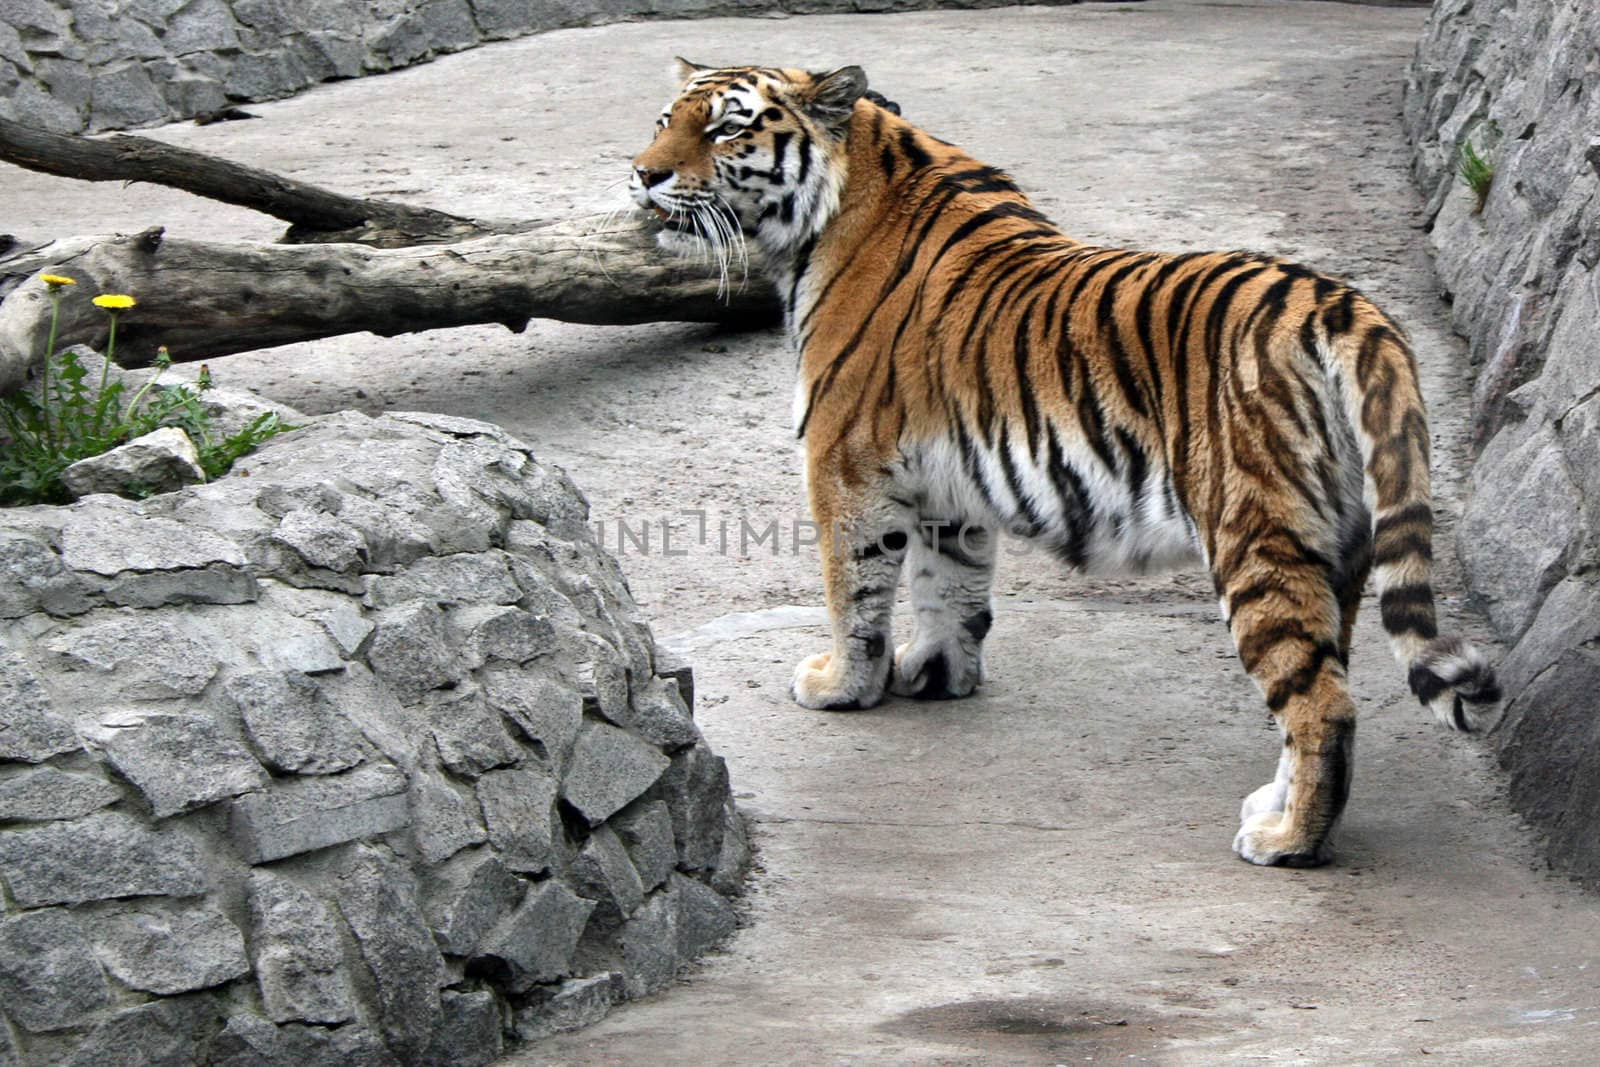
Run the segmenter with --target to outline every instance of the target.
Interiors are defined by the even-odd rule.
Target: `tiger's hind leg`
[[[1248,796],[1241,807],[1241,825],[1232,845],[1241,858],[1261,865],[1316,866],[1332,859],[1330,836],[1347,800],[1352,771],[1356,711],[1348,691],[1341,645],[1345,640],[1346,612],[1329,581],[1326,562],[1298,549],[1297,539],[1267,535],[1254,544],[1244,561],[1229,574],[1221,577],[1230,625],[1240,659],[1264,693],[1282,734],[1283,744],[1275,779]]]
[[[992,622],[990,594],[995,564],[996,536],[987,529],[923,519],[912,541],[907,561],[915,619],[912,640],[896,649],[891,688],[897,695],[926,699],[950,699],[971,695],[982,681],[982,645]]]

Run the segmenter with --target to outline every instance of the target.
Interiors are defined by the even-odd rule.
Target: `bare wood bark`
[[[77,278],[79,291],[131,293],[139,305],[118,320],[117,362],[132,368],[148,364],[161,344],[179,362],[362,331],[386,336],[452,326],[497,323],[519,332],[535,316],[589,324],[633,324],[651,321],[769,323],[779,315],[776,295],[755,264],[745,285],[736,277],[724,295],[704,264],[669,256],[655,247],[653,223],[600,216],[445,244],[379,249],[358,244],[238,245],[168,239],[157,229],[139,235],[72,239],[0,262],[2,273],[52,271]],[[0,305],[0,393],[20,383],[49,335],[50,303],[43,283],[32,281],[17,287]],[[107,316],[76,292],[62,301],[57,344],[103,344]]]
[[[102,140],[50,133],[0,118],[0,160],[44,173],[91,181],[141,181],[181,189],[207,198],[256,210],[291,223],[286,240],[318,240],[337,233],[339,239],[384,245],[401,245],[427,241],[445,241],[514,228],[510,224],[479,221],[398,202],[350,197],[266,171],[144,137],[120,134]]]

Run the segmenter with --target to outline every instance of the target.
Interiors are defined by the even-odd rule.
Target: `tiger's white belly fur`
[[[1111,471],[1087,449],[1063,442],[1064,460],[1084,486],[1087,506],[1076,530],[1045,467],[1012,441],[1011,466],[1016,485],[1006,476],[998,445],[973,442],[978,478],[974,476],[957,442],[947,438],[904,447],[897,483],[918,502],[919,517],[1000,530],[1038,544],[1082,572],[1099,575],[1128,575],[1204,563],[1204,552],[1194,524],[1183,510],[1164,467],[1151,467],[1139,487],[1130,485],[1120,472]]]

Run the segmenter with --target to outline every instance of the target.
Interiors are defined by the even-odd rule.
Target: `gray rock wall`
[[[1468,338],[1477,371],[1473,417],[1479,455],[1457,542],[1470,588],[1511,650],[1502,670],[1508,694],[1507,716],[1496,734],[1500,757],[1511,773],[1513,801],[1548,831],[1550,856],[1560,868],[1600,878],[1600,719],[1594,714],[1600,686],[1600,273],[1600,6],[1568,0],[1438,0],[1409,73],[1404,117],[1415,148],[1415,177],[1430,199],[1431,239],[1458,330]],[[1482,211],[1455,171],[1463,142],[1490,161],[1495,175]]]
[[[67,507],[0,510],[0,1065],[135,1063],[183,1065],[487,1064],[510,1045],[594,1022],[616,1001],[653,992],[734,927],[732,904],[750,855],[724,767],[693,723],[688,672],[660,659],[614,560],[595,545],[583,498],[561,472],[541,466],[524,445],[487,424],[426,414],[320,417],[244,459],[226,479],[137,502],[96,494]]]
[[[61,133],[142,127],[220,110],[231,104],[285,97],[315,83],[400,68],[485,42],[558,28],[640,19],[767,13],[875,12],[937,7],[998,7],[1007,0],[299,0],[0,0],[0,116]],[[1046,3],[1074,3],[1078,0],[1041,0]]]

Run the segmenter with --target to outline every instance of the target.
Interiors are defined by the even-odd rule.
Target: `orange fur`
[[[995,541],[1001,531],[1035,539],[1072,567],[1141,570],[1194,558],[1208,566],[1240,655],[1284,731],[1280,781],[1251,796],[1235,849],[1256,863],[1321,863],[1349,788],[1355,714],[1345,680],[1352,625],[1368,571],[1376,573],[1384,625],[1419,697],[1451,725],[1468,726],[1461,702],[1496,699],[1492,671],[1463,645],[1438,638],[1428,577],[1432,536],[1428,434],[1413,356],[1400,329],[1359,292],[1328,276],[1270,256],[1235,252],[1176,255],[1083,245],[1047,222],[1005,175],[870,102],[857,67],[822,75],[766,68],[694,69],[652,146],[636,159],[635,197],[666,210],[728,210],[769,255],[798,351],[797,429],[804,438],[812,510],[822,532],[823,579],[834,632],[834,648],[799,665],[794,695],[809,707],[867,707],[885,695],[963,696],[979,684]],[[886,641],[900,569],[909,567],[918,633],[891,658]],[[941,534],[938,521],[972,534],[966,543]]]

